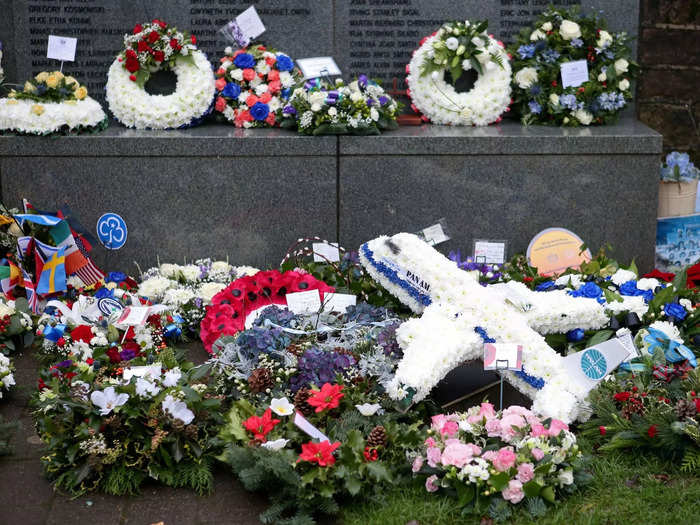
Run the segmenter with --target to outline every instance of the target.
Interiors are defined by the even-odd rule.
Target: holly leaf
[[[350,495],[354,496],[360,492],[362,485],[361,480],[353,476],[351,476],[345,479],[345,487]]]
[[[545,500],[551,503],[555,503],[555,494],[553,489],[551,486],[547,486],[542,489],[542,490],[540,494],[541,497]]]
[[[383,480],[389,483],[392,481],[391,477],[388,471],[384,465],[380,462],[372,462],[367,464],[367,470],[378,482]]]

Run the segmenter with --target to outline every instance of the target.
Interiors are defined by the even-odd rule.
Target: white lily
[[[280,416],[286,416],[290,415],[294,413],[294,405],[285,397],[280,398],[274,398],[271,400],[270,407],[272,411],[276,414]]]
[[[273,441],[268,441],[262,444],[261,443],[261,447],[271,450],[275,451],[283,449],[289,441],[288,439],[281,438]]]
[[[114,387],[109,386],[102,391],[93,391],[90,397],[92,403],[100,408],[100,414],[104,416],[109,414],[114,409],[125,404],[129,400],[129,395],[125,393],[117,394]]]
[[[377,403],[373,404],[366,403],[361,405],[355,405],[359,412],[364,416],[368,417],[374,415],[381,407],[381,405]]]
[[[136,394],[140,397],[147,398],[151,398],[158,394],[161,389],[154,383],[146,379],[139,377],[136,382]]]
[[[167,395],[162,404],[162,408],[164,412],[168,412],[173,418],[181,420],[186,425],[190,424],[194,419],[194,413],[188,409],[185,402],[177,400],[171,395]]]

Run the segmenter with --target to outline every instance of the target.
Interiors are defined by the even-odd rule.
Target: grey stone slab
[[[292,131],[277,129],[243,129],[224,124],[209,124],[185,130],[142,130],[128,129],[115,122],[102,133],[53,137],[0,136],[0,156],[48,157],[64,156],[139,157],[176,156],[199,157],[231,157],[327,156],[336,154],[336,137],[314,137],[304,136]]]
[[[655,154],[632,154],[604,155],[591,153],[587,154],[555,155],[486,155],[482,154],[341,156],[339,165],[340,243],[351,248],[375,236],[405,231],[414,232],[433,224],[444,216],[453,239],[439,247],[443,253],[460,248],[464,255],[471,253],[474,239],[508,239],[510,254],[525,251],[530,240],[540,230],[555,226],[565,227],[577,233],[594,249],[609,241],[616,249],[613,255],[626,262],[635,257],[640,270],[651,270],[654,261],[659,157]]]
[[[46,60],[46,42],[49,34],[77,37],[79,41],[76,63],[66,65],[66,70],[78,78],[97,99],[102,100],[108,67],[122,46],[123,34],[131,31],[134,25],[158,17],[180,28],[189,30],[198,37],[200,46],[214,62],[219,59],[226,44],[217,33],[218,29],[251,4],[255,4],[267,28],[262,40],[296,58],[333,55],[347,76],[362,73],[387,81],[397,77],[403,82],[405,66],[421,38],[434,32],[445,21],[454,19],[489,20],[489,31],[507,42],[512,41],[521,28],[531,26],[532,22],[550,3],[559,6],[580,5],[585,14],[602,11],[612,30],[638,34],[639,0],[271,0],[152,0],[145,2],[122,0],[87,0],[80,2],[57,2],[53,0],[16,0],[6,3],[3,19],[0,23],[0,39],[11,52],[5,62],[9,81],[22,81],[42,70],[56,67],[58,62]]]
[[[262,267],[278,265],[289,246],[301,235],[317,235],[329,239],[336,238],[336,157],[214,157],[208,158],[159,156],[151,157],[78,157],[16,156],[0,158],[3,201],[9,206],[20,204],[24,196],[40,208],[51,209],[63,203],[69,204],[85,226],[93,231],[98,217],[109,211],[119,213],[125,219],[129,232],[127,243],[121,250],[109,252],[98,247],[94,250],[96,263],[106,269],[136,273],[135,260],[144,269],[160,260],[173,262],[205,257],[228,258],[234,264],[250,264]]]
[[[344,136],[339,138],[339,153],[344,156],[387,155],[446,155],[465,154],[502,155],[523,154],[528,155],[571,154],[596,155],[649,154],[660,155],[662,150],[662,135],[633,118],[625,118],[615,125],[580,128],[565,128],[545,126],[524,126],[514,121],[503,121],[499,124],[483,127],[465,127],[426,125],[414,127],[405,126],[377,137]]]

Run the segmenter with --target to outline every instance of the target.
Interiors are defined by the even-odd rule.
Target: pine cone
[[[310,416],[314,411],[314,407],[310,405],[307,401],[311,395],[310,389],[302,388],[297,393],[294,398],[294,405],[302,414],[306,416]]]
[[[387,441],[386,428],[380,425],[373,428],[369,435],[367,439],[367,445],[370,447],[384,447]]]
[[[188,438],[193,440],[197,439],[198,433],[198,428],[195,424],[190,424],[185,427],[185,433]]]
[[[272,388],[274,381],[272,374],[268,368],[259,368],[254,370],[248,378],[248,382],[251,392],[255,393],[264,392],[267,388]]]
[[[694,418],[697,412],[697,410],[694,402],[682,399],[677,402],[675,409],[679,419],[681,421],[687,418],[690,419]]]
[[[295,343],[291,343],[287,348],[287,352],[288,351],[297,357],[301,357],[304,353],[306,351],[306,347],[303,345]]]

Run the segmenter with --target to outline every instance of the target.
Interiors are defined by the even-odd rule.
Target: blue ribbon
[[[697,359],[693,352],[689,348],[682,344],[669,338],[666,334],[659,330],[648,327],[649,335],[645,336],[644,341],[649,343],[649,353],[653,354],[656,348],[663,350],[666,360],[673,363],[687,360],[693,367],[697,367]]]
[[[164,336],[167,338],[177,338],[181,336],[182,332],[181,328],[178,325],[173,323],[165,327],[164,332]]]
[[[63,336],[67,325],[61,324],[57,324],[59,325],[53,326],[47,325],[44,331],[44,338],[55,343]]]

